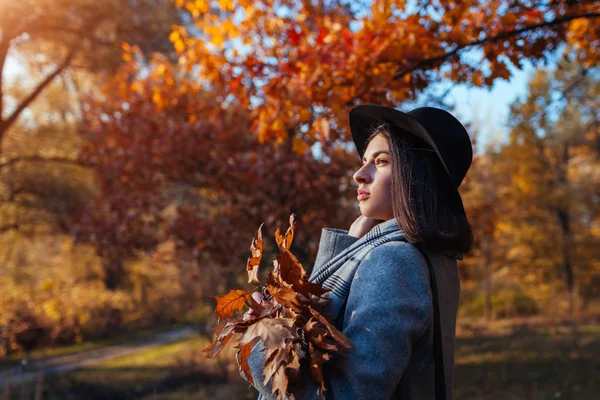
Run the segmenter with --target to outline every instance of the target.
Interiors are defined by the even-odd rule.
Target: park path
[[[186,339],[198,333],[198,330],[191,327],[185,327],[155,334],[143,339],[137,339],[127,343],[117,344],[67,355],[54,357],[49,359],[37,361],[32,361],[24,370],[20,367],[13,367],[0,374],[0,389],[3,388],[10,382],[11,385],[20,385],[34,381],[40,376],[51,374],[56,374],[68,372],[81,367],[92,365],[111,358],[122,356],[137,352],[148,348],[171,343]]]

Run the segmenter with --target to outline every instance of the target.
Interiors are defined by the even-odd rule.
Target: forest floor
[[[600,393],[600,380],[598,374],[600,367],[600,319],[595,314],[576,318],[525,318],[495,321],[458,321],[457,330],[453,393],[453,398],[483,400],[590,399]],[[43,389],[43,399],[123,399],[168,400],[182,399],[205,400],[255,399],[258,393],[239,376],[234,357],[235,349],[227,347],[215,360],[207,359],[201,351],[210,341],[205,335],[193,334],[185,339],[172,343],[158,345],[125,355],[104,360],[58,375],[46,376],[35,385],[14,385],[11,396],[4,395],[5,399],[34,399],[36,385]]]

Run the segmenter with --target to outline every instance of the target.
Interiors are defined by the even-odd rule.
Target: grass
[[[595,398],[600,391],[600,382],[597,378],[597,372],[600,368],[600,324],[598,320],[576,322],[528,319],[488,322],[459,322],[457,329],[453,393],[455,399],[493,400],[580,399]],[[258,393],[239,376],[234,358],[235,349],[227,347],[215,360],[205,359],[201,350],[209,344],[208,338],[198,335],[180,342],[147,349],[138,353],[108,360],[56,378],[46,379],[44,399],[123,399],[168,400],[184,399],[205,400],[256,399]]]
[[[196,335],[183,341],[154,347],[137,353],[111,359],[93,365],[61,376],[47,389],[48,399],[74,398],[117,399],[213,399],[217,398],[234,399],[255,398],[246,384],[239,375],[234,358],[234,349],[226,349],[214,360],[204,358],[204,354],[200,350],[209,344],[209,340],[201,335]]]
[[[175,329],[187,325],[183,323],[172,324],[172,325],[142,329],[120,335],[112,338],[95,340],[64,346],[51,346],[33,350],[27,357],[29,361],[41,361],[50,358],[64,356],[87,351],[99,348],[148,337],[158,333]],[[16,353],[4,358],[0,358],[0,373],[9,368],[17,366],[26,355],[22,353]]]
[[[596,372],[600,370],[600,361],[597,356],[600,352],[600,325],[596,322],[588,322],[579,325],[565,322],[522,324],[518,323],[511,325],[505,322],[490,323],[488,329],[480,328],[476,334],[463,333],[457,337],[455,346],[454,397],[458,399],[504,400],[517,399],[588,399],[596,397],[600,390],[600,381]]]

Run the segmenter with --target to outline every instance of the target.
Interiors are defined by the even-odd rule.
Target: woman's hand
[[[363,236],[368,232],[375,226],[384,221],[369,218],[364,216],[365,215],[360,215],[352,224],[349,230],[348,234],[354,237],[359,238]]]
[[[253,318],[257,317],[259,312],[261,311],[262,307],[261,305],[263,301],[263,294],[260,292],[253,292],[252,295],[253,307],[250,308],[243,316],[243,321],[246,321]]]

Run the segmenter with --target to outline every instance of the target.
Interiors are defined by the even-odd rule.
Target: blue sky
[[[470,133],[476,130],[479,134],[477,150],[481,152],[490,140],[504,140],[508,134],[508,129],[506,125],[510,105],[517,98],[525,99],[528,83],[535,69],[529,62],[524,62],[524,69],[520,70],[510,66],[511,78],[507,81],[499,79],[495,81],[493,87],[488,89],[469,87],[459,84],[450,91],[449,98],[456,103],[455,116],[460,120],[466,122],[472,122],[473,128]]]

